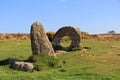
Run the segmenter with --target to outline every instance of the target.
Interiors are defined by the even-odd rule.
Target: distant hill
[[[111,39],[120,40],[120,34],[95,34],[90,36],[94,37],[92,38],[101,39]]]
[[[0,34],[0,40],[11,39],[21,39],[21,40],[30,38],[30,35],[28,34],[24,34],[19,33],[15,34]]]
[[[90,34],[85,32],[81,32],[81,38],[84,39],[111,39],[120,40],[120,34]],[[22,40],[29,39],[30,38],[30,34],[27,34],[18,33],[14,34],[0,34],[0,40],[13,39],[18,39]]]

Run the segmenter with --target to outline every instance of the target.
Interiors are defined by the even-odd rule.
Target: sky
[[[42,22],[46,32],[50,31],[54,31],[55,32],[62,27],[67,26],[72,26],[76,28],[80,28],[80,30],[91,34],[95,34],[106,33],[109,31],[113,30],[117,33],[120,33],[120,0],[0,0],[0,33],[30,33],[31,25],[35,22]]]

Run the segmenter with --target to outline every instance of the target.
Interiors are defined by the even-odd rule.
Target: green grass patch
[[[40,71],[45,70],[51,68],[55,68],[59,66],[60,66],[60,60],[56,58],[58,57],[49,56],[45,54],[41,54],[43,55],[34,55],[30,56],[28,60],[29,62],[33,62],[35,67],[35,70]]]
[[[55,58],[42,55],[36,56],[36,55],[31,57],[35,65],[38,66],[44,66],[42,70],[41,67],[40,67],[40,71],[33,70],[35,71],[31,72],[26,72],[14,70],[9,68],[9,65],[1,66],[0,67],[0,80],[120,80],[120,48],[119,50],[120,45],[120,41],[114,41],[104,40],[106,41],[101,40],[85,39],[87,40],[82,40],[81,45],[83,47],[89,47],[90,49],[84,52],[80,50],[72,51],[65,53],[57,55]],[[25,60],[29,58],[32,54],[30,42],[30,40],[1,40],[0,43],[0,60],[3,60],[11,57],[12,58],[16,58],[21,60]],[[118,46],[114,48],[113,48],[110,46]],[[57,66],[62,66],[60,67]],[[66,64],[63,64],[64,63]]]

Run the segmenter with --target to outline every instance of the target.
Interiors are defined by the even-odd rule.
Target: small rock
[[[56,50],[55,53],[58,54],[66,53],[66,51],[62,50]]]
[[[10,67],[16,70],[27,71],[32,71],[34,67],[32,63],[25,62],[15,61],[14,63],[10,64],[12,66]]]

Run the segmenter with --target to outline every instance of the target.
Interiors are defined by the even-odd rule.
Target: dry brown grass
[[[13,39],[13,40],[16,39],[24,40],[25,39],[29,39],[30,37],[30,35],[28,34],[0,34],[0,40]]]
[[[94,37],[93,38],[105,40],[120,40],[120,34],[97,34],[93,35],[90,35]]]
[[[96,34],[92,35],[85,32],[81,32],[81,38],[84,39],[92,39],[105,40],[120,40],[120,34]],[[0,40],[13,39],[13,40],[16,39],[25,40],[30,38],[30,34],[22,34],[19,33],[15,34],[0,34]],[[55,32],[48,32],[46,33],[48,37],[50,40],[51,42],[55,34]]]

